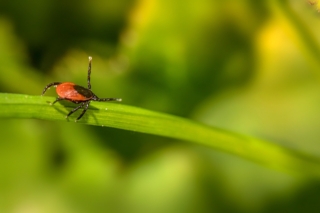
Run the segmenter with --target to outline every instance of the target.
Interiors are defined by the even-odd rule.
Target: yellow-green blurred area
[[[320,16],[317,12],[318,2],[286,0],[277,1],[263,0],[216,1],[208,0],[107,0],[74,0],[66,1],[44,0],[0,0],[0,92],[40,95],[45,85],[54,81],[69,81],[86,86],[88,55],[93,56],[91,82],[93,91],[100,97],[115,97],[123,99],[123,103],[192,119],[212,126],[267,140],[320,158],[320,27]],[[73,122],[52,122],[40,120],[4,119],[0,121],[0,212],[24,213],[133,212],[171,213],[216,212],[318,212],[320,208],[320,180],[308,180],[270,169],[246,160],[208,148],[166,138],[122,130],[77,124]],[[52,88],[46,95],[57,96]]]

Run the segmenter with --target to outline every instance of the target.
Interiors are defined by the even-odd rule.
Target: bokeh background
[[[72,81],[86,86],[88,56],[93,55],[92,88],[99,97],[121,97],[126,104],[185,117],[217,127],[268,140],[296,150],[320,157],[320,118],[319,114],[320,94],[320,18],[317,1],[289,0],[269,1],[243,0],[239,1],[185,0],[172,1],[166,0],[71,0],[67,1],[45,0],[0,0],[0,92],[40,95],[45,85],[53,81]],[[0,123],[0,212],[27,213],[128,212],[178,213],[209,212],[318,212],[320,208],[320,180],[303,180],[291,175],[272,170],[237,157],[180,141],[128,131],[63,122],[51,122],[39,120],[28,120],[2,119]],[[54,90],[50,90],[47,95],[55,96]]]

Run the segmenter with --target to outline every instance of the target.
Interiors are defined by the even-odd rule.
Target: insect
[[[91,67],[92,57],[90,56],[89,55],[88,77],[87,75],[88,88],[85,88],[81,86],[75,84],[71,82],[53,82],[44,87],[44,91],[43,89],[42,95],[44,95],[47,90],[48,89],[53,86],[56,87],[56,91],[58,95],[57,99],[52,103],[50,104],[52,105],[57,102],[63,100],[71,101],[72,102],[76,104],[81,104],[75,108],[67,114],[66,118],[67,118],[72,114],[78,110],[78,109],[83,108],[83,110],[79,117],[74,121],[76,122],[83,117],[89,106],[91,101],[107,102],[108,101],[122,101],[122,99],[120,98],[98,98],[91,90],[90,76],[91,74]]]

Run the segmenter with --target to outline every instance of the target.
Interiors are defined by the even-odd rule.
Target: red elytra
[[[87,101],[91,99],[94,95],[91,91],[92,90],[89,90],[80,86],[70,82],[66,82],[58,85],[57,84],[56,91],[58,95],[58,96],[67,100],[74,101]]]
[[[97,101],[101,102],[106,101],[122,101],[122,99],[118,98],[98,98],[91,90],[90,76],[91,74],[91,65],[92,57],[89,56],[88,77],[87,79],[88,83],[88,88],[85,88],[81,86],[75,84],[71,82],[63,82],[65,83],[57,82],[53,82],[47,85],[44,89],[42,93],[43,96],[47,90],[48,89],[53,86],[56,87],[56,91],[58,95],[58,98],[50,105],[52,105],[58,101],[65,100],[70,101],[77,104],[81,104],[75,108],[71,111],[70,111],[66,117],[67,118],[72,114],[79,109],[85,107],[80,115],[75,121],[77,121],[84,115],[87,110],[89,106],[91,101]]]

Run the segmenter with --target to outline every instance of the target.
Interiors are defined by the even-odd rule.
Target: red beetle
[[[50,104],[52,105],[58,101],[65,100],[70,101],[77,104],[81,104],[75,108],[71,111],[70,111],[66,117],[67,118],[76,111],[81,108],[84,108],[82,112],[78,118],[74,121],[76,122],[84,115],[87,110],[89,106],[91,101],[97,101],[101,102],[108,101],[122,101],[122,99],[120,98],[98,98],[91,90],[90,76],[91,72],[91,64],[92,58],[90,55],[89,57],[88,75],[87,79],[88,83],[88,88],[85,88],[81,86],[75,84],[71,82],[63,82],[65,83],[57,82],[53,82],[47,85],[44,89],[42,93],[42,95],[52,86],[56,87],[56,91],[58,95],[58,98],[52,103]]]

